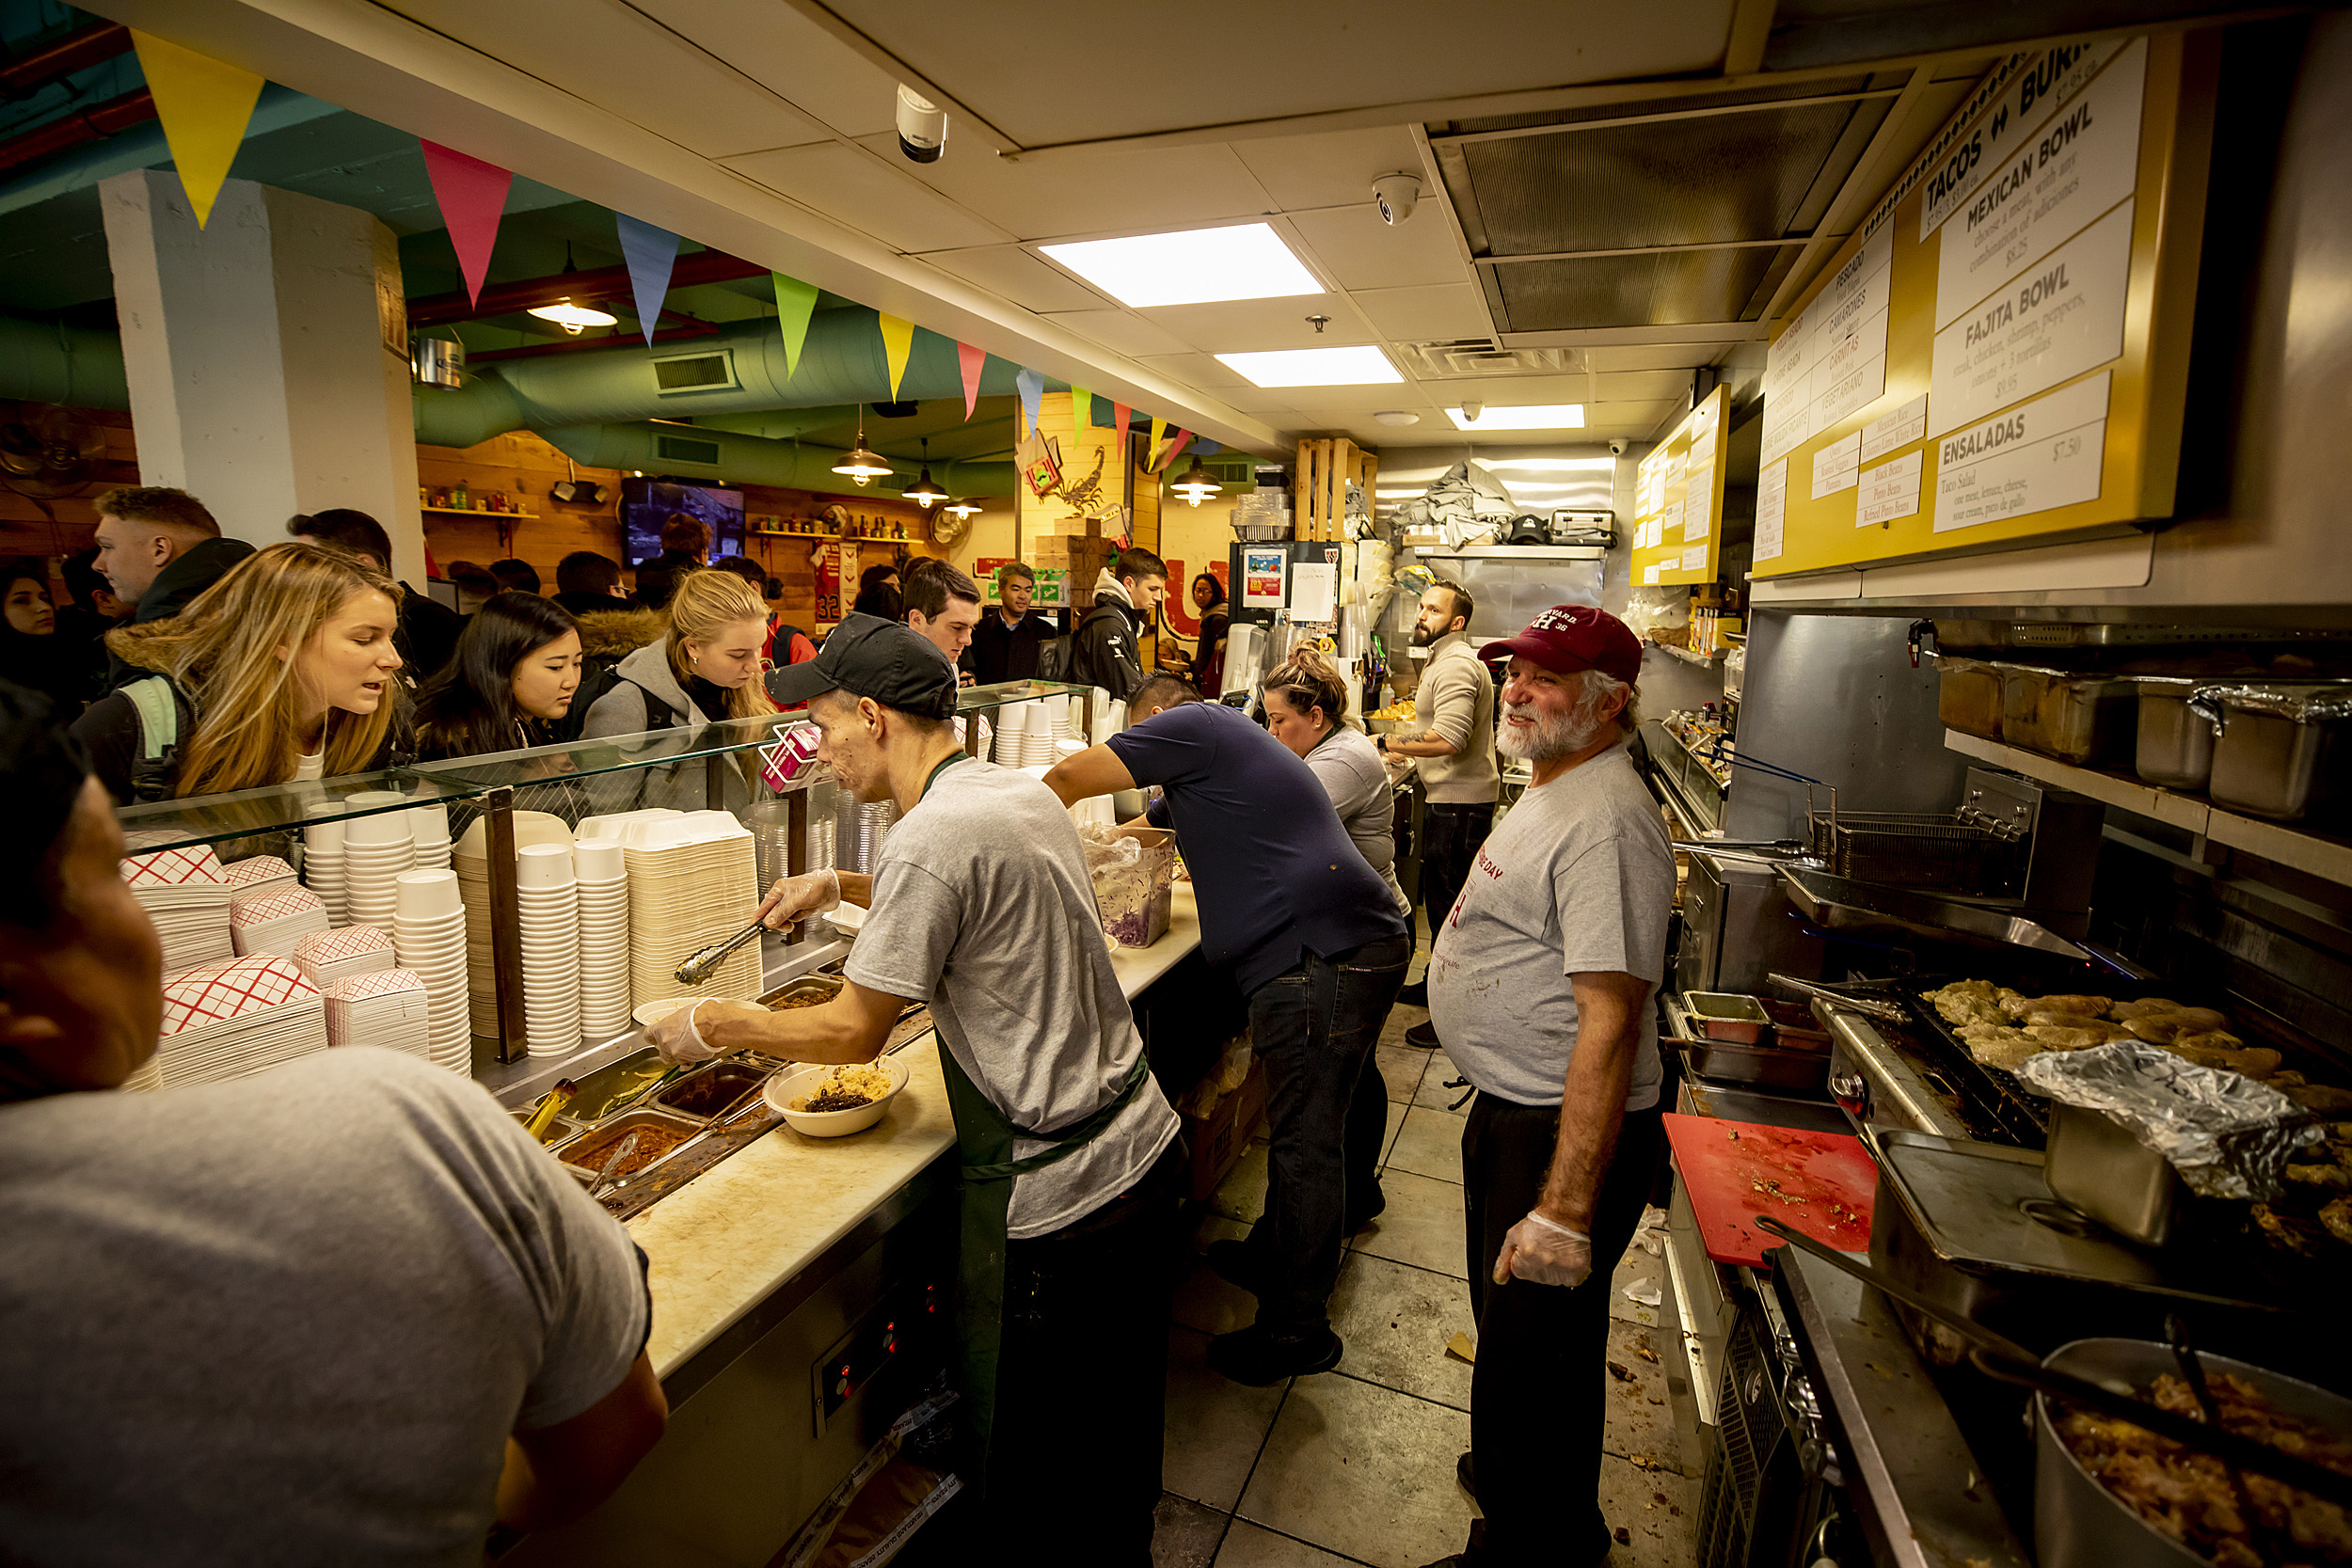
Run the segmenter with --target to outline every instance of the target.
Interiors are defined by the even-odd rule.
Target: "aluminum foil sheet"
[[[2211,723],[2217,736],[2223,732],[2227,710],[2239,709],[2277,716],[2299,724],[2352,718],[2352,682],[2309,682],[2297,683],[2206,684],[2198,686],[2190,698],[2191,708]]]
[[[2202,1196],[2269,1201],[2282,1193],[2280,1172],[2294,1150],[2325,1141],[2325,1132],[2309,1113],[2280,1092],[2236,1072],[2199,1066],[2149,1044],[2134,1041],[2034,1055],[2016,1069],[2018,1078],[2052,1100],[2104,1113],[2172,1164],[2189,1188]]]

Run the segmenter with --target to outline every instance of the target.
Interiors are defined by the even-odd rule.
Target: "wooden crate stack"
[[[1346,483],[1353,482],[1362,488],[1368,508],[1373,500],[1379,456],[1343,437],[1302,440],[1297,446],[1293,478],[1295,539],[1301,541],[1340,541],[1349,537],[1345,524]]]

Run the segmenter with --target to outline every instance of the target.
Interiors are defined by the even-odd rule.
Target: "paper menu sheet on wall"
[[[1706,491],[1694,490],[1685,503],[1682,520],[1682,536],[1687,541],[1701,541],[1707,538],[1710,531],[1712,496]]]
[[[1708,550],[1705,544],[1689,546],[1682,553],[1680,560],[1680,569],[1684,571],[1704,571],[1708,563]]]
[[[1881,466],[1860,470],[1856,527],[1871,527],[1916,514],[1920,505],[1924,451],[1914,451]]]
[[[1290,609],[1294,622],[1324,623],[1337,621],[1339,568],[1336,562],[1300,562],[1292,566],[1290,576]]]
[[[1754,545],[1754,560],[1760,562],[1779,558],[1784,553],[1788,461],[1784,459],[1764,468],[1759,475],[1756,495]]]
[[[1924,393],[1862,428],[1859,461],[1867,464],[1917,439],[1926,434],[1928,397]]]
[[[1817,451],[1812,456],[1811,496],[1817,500],[1836,492],[1852,487],[1856,484],[1861,432],[1857,430],[1847,436]]]

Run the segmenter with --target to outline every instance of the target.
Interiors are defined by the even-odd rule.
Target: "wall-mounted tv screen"
[[[709,561],[743,554],[745,536],[744,499],[740,490],[642,478],[625,478],[621,483],[620,510],[627,563],[632,568],[661,555],[660,531],[673,516],[681,515],[701,521],[709,531]]]

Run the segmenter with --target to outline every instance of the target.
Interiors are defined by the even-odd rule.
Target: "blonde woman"
[[[584,739],[616,736],[776,712],[762,677],[769,616],[767,606],[741,578],[707,568],[682,576],[668,604],[668,629],[659,640],[626,656],[612,672],[617,678],[587,709],[580,734]]]
[[[72,729],[91,755],[95,771],[119,803],[210,795],[381,768],[405,760],[406,726],[395,643],[398,593],[392,581],[342,551],[297,541],[271,546],[240,562],[174,617],[117,629],[107,635],[108,648],[133,669],[135,678],[90,708]]]

